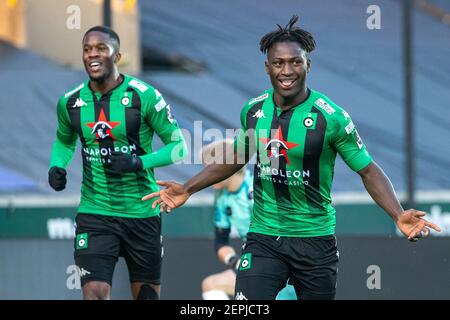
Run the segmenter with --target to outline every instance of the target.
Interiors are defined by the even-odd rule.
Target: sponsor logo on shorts
[[[88,246],[88,234],[86,233],[76,234],[76,249],[78,250],[82,249],[86,249]]]
[[[251,268],[251,259],[252,255],[251,253],[247,253],[241,256],[239,271],[240,270],[247,270]]]

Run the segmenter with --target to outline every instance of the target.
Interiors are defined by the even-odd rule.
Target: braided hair
[[[312,52],[315,48],[316,44],[314,39],[312,35],[307,31],[293,26],[298,21],[299,17],[295,14],[284,28],[277,23],[278,30],[270,32],[263,36],[260,41],[260,49],[262,53],[266,54],[273,44],[279,42],[285,42],[290,41],[299,43],[302,48],[308,53]]]

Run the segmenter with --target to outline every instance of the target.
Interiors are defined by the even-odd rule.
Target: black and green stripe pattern
[[[254,207],[249,231],[272,235],[308,237],[334,234],[335,222],[335,210],[332,206],[330,195],[337,152],[352,170],[358,171],[367,166],[372,160],[365,147],[360,140],[354,125],[348,114],[324,95],[316,91],[310,90],[308,98],[302,103],[284,112],[273,103],[273,90],[269,90],[259,97],[251,100],[243,109],[241,115],[241,131],[236,140],[237,145],[245,145],[250,149],[256,149],[256,163],[254,171]],[[257,146],[251,146],[250,141],[254,142]]]
[[[58,125],[57,138],[62,143],[55,144],[51,160],[51,166],[55,165],[65,168],[68,164],[67,157],[62,157],[63,151],[58,151],[58,146],[75,145],[73,136],[77,136],[81,142],[81,151],[83,163],[83,177],[79,212],[111,215],[125,217],[147,217],[159,214],[159,209],[152,209],[150,203],[141,201],[141,197],[158,189],[152,168],[134,173],[120,174],[115,174],[108,169],[109,156],[112,151],[118,151],[139,156],[144,156],[152,153],[152,140],[155,133],[159,135],[164,142],[171,141],[172,133],[180,130],[176,122],[168,114],[167,105],[159,92],[149,85],[135,78],[124,75],[124,80],[120,85],[104,95],[90,90],[88,81],[60,98],[58,105]],[[181,132],[175,136],[182,137]]]

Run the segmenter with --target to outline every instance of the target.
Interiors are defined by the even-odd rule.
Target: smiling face
[[[103,83],[113,75],[117,68],[116,64],[120,59],[120,54],[118,51],[118,47],[110,37],[108,34],[98,31],[94,31],[87,33],[83,40],[83,61],[85,69],[92,81],[100,83]]]
[[[290,41],[284,42],[275,42],[270,48],[267,55],[267,60],[265,63],[266,71],[269,75],[274,91],[275,102],[280,106],[289,101],[295,101],[301,98],[306,91],[306,82],[307,74],[310,69],[310,61],[307,56],[306,51],[301,47],[299,43]]]

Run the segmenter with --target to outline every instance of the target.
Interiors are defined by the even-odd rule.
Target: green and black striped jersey
[[[256,152],[256,162],[254,170],[254,205],[249,232],[281,236],[310,237],[335,234],[335,210],[332,205],[330,195],[337,152],[353,171],[358,171],[370,164],[372,160],[355,127],[348,113],[324,95],[310,89],[308,98],[302,103],[286,111],[282,111],[273,101],[273,88],[260,96],[249,101],[241,112],[241,129],[235,142],[239,154]]]
[[[88,80],[59,99],[57,107],[58,122],[57,135],[52,151],[50,165],[66,168],[72,159],[78,137],[81,142],[81,150],[83,165],[83,176],[79,212],[137,218],[149,217],[159,214],[159,208],[152,209],[150,204],[141,200],[142,196],[158,190],[154,175],[153,168],[170,164],[183,158],[187,150],[182,133],[170,112],[170,108],[158,90],[140,80],[123,74],[123,82],[114,89],[103,95],[90,89]],[[115,174],[108,169],[109,157],[112,151],[135,155],[141,158],[144,169],[135,173]],[[155,132],[166,145],[156,152],[152,151],[152,140]]]

